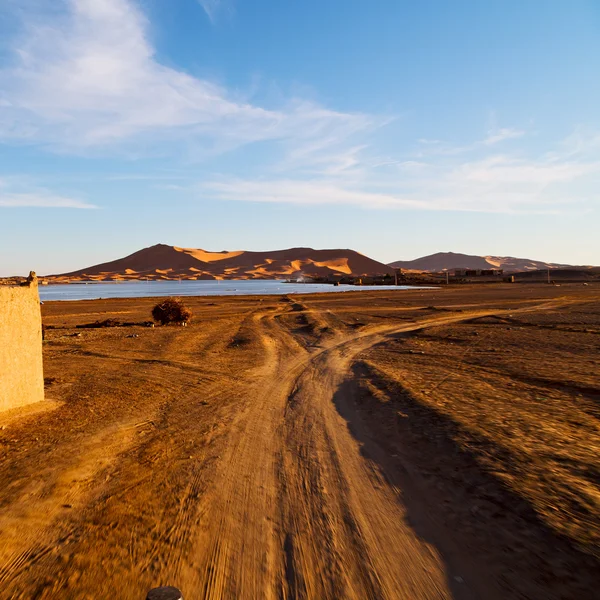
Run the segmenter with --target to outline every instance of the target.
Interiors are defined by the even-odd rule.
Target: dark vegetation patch
[[[306,306],[300,303],[296,302],[295,301],[292,305],[291,303],[291,310],[297,312],[305,311],[306,310]]]
[[[153,307],[151,313],[154,320],[162,325],[177,324],[186,324],[192,319],[192,312],[183,302],[180,298],[169,297],[161,301]]]
[[[99,320],[92,323],[82,324],[76,325],[76,328],[93,329],[105,328],[124,327],[132,327],[136,326],[149,327],[154,327],[154,323],[152,321],[132,322],[124,322],[113,319],[108,319],[100,321]],[[54,328],[56,327],[47,327],[47,329]]]
[[[246,335],[241,332],[239,332],[230,339],[227,345],[228,348],[237,348],[248,345],[252,341],[250,337]]]

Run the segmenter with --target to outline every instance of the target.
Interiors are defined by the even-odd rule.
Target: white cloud
[[[428,197],[436,208],[451,210],[473,210],[485,212],[526,213],[568,212],[582,210],[584,206],[597,201],[591,191],[597,187],[600,179],[600,159],[590,156],[575,162],[565,155],[556,155],[552,160],[545,156],[534,158],[526,158],[507,155],[493,155],[484,158],[468,161],[444,163],[433,166],[427,175],[412,182],[421,197]]]
[[[557,162],[550,162],[546,160],[531,161],[503,156],[493,156],[486,159],[462,165],[453,175],[467,182],[475,182],[501,185],[520,184],[526,184],[538,186],[545,186],[556,183],[565,182],[570,182],[589,174],[600,173],[600,161],[584,162],[563,161]]]
[[[517,158],[504,155],[494,155],[480,160],[457,161],[455,157],[429,163],[412,161],[378,163],[380,168],[358,170],[354,178],[348,179],[343,171],[339,173],[323,172],[320,177],[247,180],[235,178],[217,180],[200,185],[201,196],[221,200],[296,204],[301,205],[350,205],[364,208],[469,211],[493,213],[560,213],[581,209],[598,200],[590,191],[597,188],[600,182],[600,161],[590,158],[578,162],[571,160],[568,156],[532,159]]]
[[[424,138],[418,139],[419,149],[416,154],[417,157],[432,156],[455,156],[480,151],[486,147],[492,146],[506,140],[519,138],[524,136],[527,132],[514,128],[493,128],[488,130],[485,138],[469,143],[459,145],[436,139],[428,139]]]
[[[495,129],[488,131],[488,135],[483,142],[486,145],[491,145],[496,144],[505,140],[517,138],[521,137],[525,135],[525,131],[512,128],[502,128],[498,129]]]
[[[0,179],[0,208],[25,208],[29,207],[52,208],[95,209],[96,206],[76,198],[56,194],[44,188],[40,188],[23,182],[15,178]]]
[[[0,141],[35,144],[64,153],[129,153],[137,158],[160,153],[175,157],[182,147],[191,146],[193,156],[220,153],[257,142],[270,143],[265,153],[248,151],[252,168],[263,177],[240,176],[235,167],[226,166],[223,177],[209,176],[200,189],[203,196],[216,199],[317,205],[328,204],[383,208],[501,212],[536,212],[568,210],[583,203],[598,202],[591,190],[597,189],[600,174],[599,135],[579,130],[554,149],[526,156],[524,139],[512,153],[497,154],[498,143],[523,137],[526,132],[512,127],[498,128],[493,117],[485,137],[455,145],[435,138],[420,138],[417,152],[395,155],[388,150],[378,154],[370,147],[369,136],[390,119],[336,111],[299,98],[287,99],[277,108],[266,108],[233,94],[222,86],[158,62],[147,33],[148,23],[133,0],[55,0],[49,14],[23,10],[25,25],[18,38],[10,41],[14,62],[0,71]],[[0,190],[0,206],[53,206],[90,207],[86,203],[42,190]],[[228,6],[217,0],[199,0],[210,17]],[[38,0],[23,0],[16,4],[49,5]],[[190,186],[177,186],[183,194]]]
[[[364,115],[335,112],[309,102],[293,99],[276,111],[233,99],[223,87],[159,63],[149,42],[145,17],[130,0],[58,0],[64,10],[37,20],[29,16],[22,35],[13,45],[15,60],[13,65],[0,71],[0,140],[50,144],[64,152],[79,152],[83,150],[127,148],[137,156],[147,151],[157,153],[170,141],[185,142],[202,148],[207,152],[221,152],[257,141],[291,142],[298,148],[314,146],[320,151],[359,131],[372,126],[372,120]],[[217,5],[209,2],[208,11]]]
[[[463,211],[497,213],[540,213],[557,212],[557,208],[538,202],[528,191],[504,189],[500,187],[472,188],[459,181],[454,181],[447,175],[438,182],[412,181],[407,184],[404,192],[382,191],[377,184],[366,182],[360,187],[349,187],[337,180],[302,180],[296,179],[246,180],[234,179],[208,182],[195,189],[201,196],[217,200],[321,206],[333,205],[354,206],[366,209],[405,209],[435,211]]]
[[[578,127],[562,142],[558,159],[562,153],[573,158],[595,152],[600,151],[600,132],[588,130],[582,127]],[[550,153],[548,157],[553,158],[554,154]]]
[[[439,208],[470,210],[485,212],[528,213],[562,213],[582,210],[585,205],[595,200],[589,192],[594,186],[600,175],[600,162],[592,162],[584,164],[563,163],[558,165],[550,165],[540,160],[508,160],[503,157],[493,157],[483,160],[463,163],[453,168],[441,172],[439,178],[428,186],[424,185],[422,191],[429,194],[432,199],[444,197],[444,201],[437,204]]]
[[[29,207],[44,208],[60,208],[83,209],[93,209],[98,207],[76,199],[59,196],[48,192],[16,193],[4,192],[0,189],[0,208],[25,208]]]
[[[214,181],[205,184],[199,189],[214,198],[229,200],[307,205],[322,205],[326,204],[351,205],[373,208],[426,208],[417,201],[403,198],[397,195],[354,189],[348,189],[344,187],[337,181],[313,180],[308,181],[287,179],[273,180],[241,180]]]

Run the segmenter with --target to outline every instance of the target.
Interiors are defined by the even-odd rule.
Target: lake
[[[244,295],[274,295],[281,294],[358,291],[363,290],[396,290],[415,289],[415,286],[365,286],[289,283],[278,280],[224,280],[220,281],[144,281],[109,283],[83,283],[40,286],[39,290],[41,301],[82,300],[86,299],[151,297],[170,296],[221,296]]]

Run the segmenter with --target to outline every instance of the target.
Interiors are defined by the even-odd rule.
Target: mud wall
[[[19,286],[10,286],[0,285],[0,411],[42,401],[44,397],[44,389],[42,355],[41,315],[37,279],[33,278],[29,285]]]

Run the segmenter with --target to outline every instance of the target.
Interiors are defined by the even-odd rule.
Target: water
[[[366,286],[315,284],[289,283],[278,280],[231,280],[227,281],[143,281],[112,283],[69,284],[40,286],[40,297],[42,301],[95,299],[104,298],[126,298],[172,296],[221,296],[244,295],[267,295],[328,292],[342,292],[354,290],[391,290],[416,289],[412,286]]]

